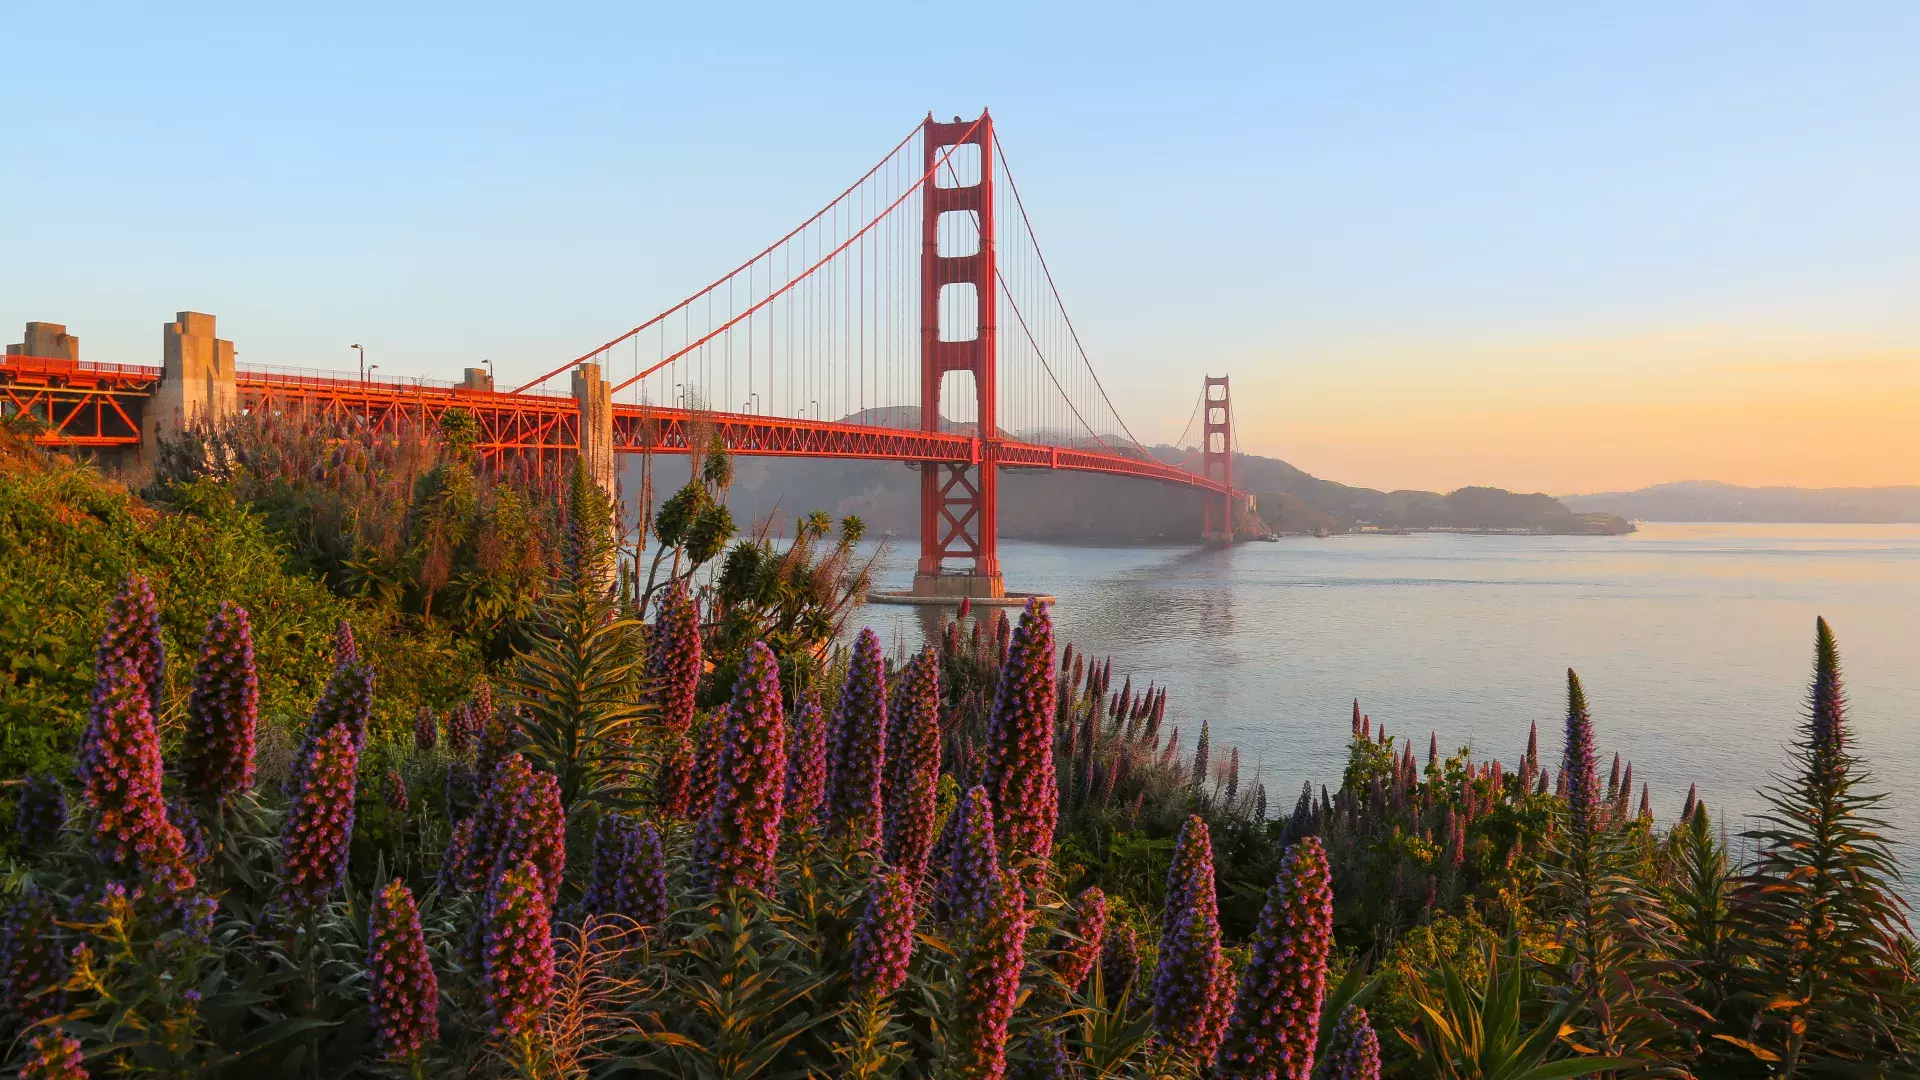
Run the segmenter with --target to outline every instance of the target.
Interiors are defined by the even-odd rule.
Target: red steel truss
[[[975,474],[986,460],[1001,467],[1060,469],[1125,475],[1228,494],[1230,485],[1151,458],[962,434],[727,413],[614,404],[615,443],[625,452],[687,453],[690,430],[716,433],[731,453],[745,455],[850,458],[922,462]],[[525,458],[538,465],[566,460],[578,449],[578,409],[573,397],[548,394],[495,392],[342,376],[285,374],[241,368],[237,380],[241,408],[247,412],[309,413],[362,420],[374,428],[435,422],[450,408],[465,409],[479,427],[478,448],[486,458]],[[141,439],[140,418],[160,379],[160,368],[8,355],[0,358],[0,414],[29,416],[44,426],[34,439],[44,446],[92,449],[139,446]]]

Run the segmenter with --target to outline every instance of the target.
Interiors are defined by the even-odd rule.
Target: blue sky
[[[9,163],[0,173],[0,335],[33,318],[69,323],[90,359],[157,362],[159,325],[183,307],[214,313],[246,362],[351,367],[356,340],[386,372],[442,376],[489,356],[506,376],[551,368],[675,301],[795,224],[872,163],[926,112],[971,115],[988,104],[1068,303],[1120,408],[1143,437],[1178,432],[1204,372],[1232,371],[1243,444],[1348,483],[1446,488],[1473,481],[1560,492],[1696,477],[1787,483],[1920,482],[1920,162],[1920,5],[1456,5],[999,7],[671,5],[492,7],[39,4],[0,13],[9,59],[0,99]]]

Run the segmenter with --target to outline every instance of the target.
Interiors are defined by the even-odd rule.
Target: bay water
[[[1304,781],[1338,788],[1354,701],[1393,736],[1412,740],[1423,766],[1431,731],[1445,752],[1471,746],[1476,760],[1518,764],[1531,723],[1538,723],[1542,762],[1557,767],[1561,751],[1567,668],[1578,670],[1594,716],[1603,775],[1615,751],[1633,764],[1634,780],[1648,783],[1661,822],[1675,818],[1692,783],[1733,833],[1762,805],[1755,790],[1785,765],[1785,747],[1804,713],[1816,616],[1825,616],[1838,636],[1857,749],[1888,796],[1883,815],[1914,874],[1920,811],[1920,525],[1649,524],[1617,538],[1424,533],[1287,539],[1220,550],[1189,547],[1099,548],[1002,541],[1001,558],[1009,589],[1054,594],[1059,641],[1114,661],[1115,675],[1169,687],[1168,727],[1179,726],[1183,750],[1190,753],[1202,719],[1209,723],[1215,758],[1239,746],[1244,779],[1258,772],[1275,816],[1291,809]],[[875,604],[855,613],[855,623],[875,626],[889,646],[918,644],[929,619],[918,609]],[[910,581],[917,544],[908,536],[883,549],[875,585],[903,589]]]

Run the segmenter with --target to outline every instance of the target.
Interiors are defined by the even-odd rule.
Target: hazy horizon
[[[1697,478],[1749,486],[1882,486],[1920,483],[1920,7],[1889,3],[1820,10],[1777,3],[1619,6],[1602,13],[1500,6],[1464,12],[1393,6],[1361,12],[1210,6],[1180,12],[976,5],[965,17],[892,8],[674,10],[332,7],[323,14],[239,6],[164,12],[126,4],[12,9],[0,16],[14,49],[5,112],[14,161],[0,178],[0,337],[13,342],[28,319],[67,323],[89,359],[157,363],[160,325],[182,308],[213,313],[245,363],[352,368],[357,341],[385,375],[451,377],[489,357],[505,382],[558,365],[676,301],[787,230],[861,173],[930,109],[944,116],[990,108],[1066,301],[1121,414],[1147,443],[1178,437],[1205,373],[1231,373],[1242,448],[1357,487],[1447,490],[1471,484],[1556,494],[1614,492]]]

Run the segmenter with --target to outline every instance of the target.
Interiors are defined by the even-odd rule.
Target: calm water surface
[[[1239,745],[1245,772],[1261,771],[1275,813],[1290,807],[1303,781],[1338,784],[1353,699],[1392,734],[1412,737],[1423,761],[1430,730],[1445,748],[1471,746],[1480,760],[1518,761],[1531,721],[1540,723],[1542,757],[1558,763],[1566,668],[1578,670],[1594,714],[1603,767],[1617,750],[1651,786],[1657,815],[1675,817],[1691,782],[1711,804],[1742,816],[1758,809],[1754,788],[1783,761],[1810,675],[1814,618],[1824,614],[1838,635],[1858,746],[1890,798],[1886,815],[1900,837],[1920,837],[1920,627],[1920,526],[1651,524],[1626,537],[1525,537],[1430,534],[1290,539],[1217,551],[1188,548],[1089,548],[1003,542],[1002,562],[1010,588],[1054,593],[1060,638],[1097,655],[1113,655],[1116,670],[1170,687],[1169,717],[1190,749],[1201,718],[1208,718],[1214,742]],[[887,641],[917,642],[922,628],[914,609],[872,606],[864,614]],[[915,544],[907,537],[889,551],[879,582],[900,587],[910,580]]]

